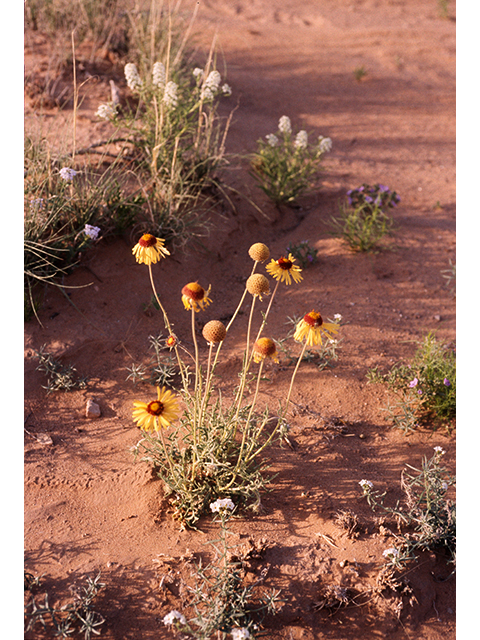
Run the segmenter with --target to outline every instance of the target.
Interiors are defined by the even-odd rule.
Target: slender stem
[[[244,292],[235,312],[234,313],[231,319],[226,328],[227,332],[234,321],[242,305],[246,295],[247,291],[246,287],[244,291]],[[255,261],[250,276],[254,274],[258,261]]]
[[[166,458],[168,462],[172,476],[172,480],[174,479],[175,475],[173,465],[168,452],[165,441],[163,433],[163,429],[160,427],[159,431],[161,440]]]
[[[237,422],[240,410],[241,403],[245,387],[248,370],[251,358],[249,358],[250,346],[250,339],[251,327],[256,296],[253,296],[247,329],[246,350],[244,356],[244,362],[240,384],[234,403],[237,406],[233,420],[234,426],[233,438],[235,437],[237,429]]]
[[[156,301],[160,308],[163,314],[165,326],[171,336],[173,333],[172,328],[165,310],[160,300],[155,287],[151,265],[150,263],[148,266],[151,285]],[[174,349],[176,354],[178,364],[182,379],[183,386],[186,390],[186,378],[184,370],[184,366],[178,351],[178,347],[175,343]]]
[[[294,381],[297,372],[304,355],[307,346],[307,342],[305,341],[301,352],[299,357],[291,379],[289,390],[287,396],[286,404],[283,416],[286,417],[287,412],[289,404]]]

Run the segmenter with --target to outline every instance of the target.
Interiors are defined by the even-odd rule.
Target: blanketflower
[[[185,309],[190,310],[192,309],[196,312],[202,310],[211,303],[211,299],[208,297],[210,290],[210,286],[207,291],[196,282],[191,282],[184,286],[181,291],[182,295],[182,299]]]
[[[280,118],[278,126],[279,131],[284,134],[290,134],[292,131],[290,118],[285,115]]]
[[[334,333],[338,333],[338,325],[331,323],[324,323],[321,314],[313,310],[311,312],[307,313],[297,326],[293,337],[297,341],[301,342],[306,339],[306,346],[314,346],[322,343],[322,335],[328,338],[331,338],[329,332]]]
[[[179,612],[175,610],[172,610],[171,612],[164,616],[163,620],[164,624],[168,626],[173,625],[177,619],[180,624],[185,625],[186,623],[186,618]]]
[[[171,254],[164,246],[164,240],[147,233],[147,234],[142,235],[137,244],[133,247],[132,252],[139,264],[143,263],[148,265],[157,263],[161,259]]]
[[[124,68],[124,72],[127,84],[131,91],[135,91],[143,86],[143,83],[138,73],[137,66],[133,63],[127,63]]]
[[[279,363],[278,355],[277,351],[276,346],[273,340],[267,337],[263,337],[256,341],[253,348],[253,356],[254,362],[258,363],[268,357],[274,360],[274,362]]]
[[[94,226],[87,224],[85,226],[84,232],[86,236],[93,240],[96,240],[101,230],[99,227]]]
[[[303,270],[296,265],[293,264],[295,260],[294,256],[289,252],[288,258],[282,257],[277,260],[272,259],[270,263],[265,267],[268,273],[277,280],[284,282],[288,285],[292,284],[292,279],[297,283],[301,281],[304,278],[299,273]]]
[[[217,320],[211,320],[203,327],[202,334],[205,339],[208,343],[220,343],[225,339],[226,335],[226,328],[222,322]]]
[[[270,295],[270,288],[268,280],[264,275],[260,274],[253,274],[246,280],[246,288],[249,293],[253,296],[258,296],[260,300],[263,300],[262,295]]]
[[[229,497],[224,499],[218,499],[214,502],[210,504],[210,508],[212,512],[219,512],[225,509],[234,510],[235,506],[233,502]]]
[[[178,341],[175,335],[172,334],[168,336],[168,337],[166,340],[166,344],[170,349],[170,350],[175,347]]]
[[[180,411],[175,394],[164,388],[157,387],[157,399],[147,403],[139,401],[134,401],[133,419],[141,429],[150,433],[154,431],[158,431],[162,428],[167,428],[178,416]]]
[[[269,259],[270,255],[270,252],[267,246],[263,243],[255,243],[250,247],[248,252],[253,261],[262,262]]]
[[[72,181],[75,176],[76,176],[78,172],[71,168],[67,167],[63,167],[60,171],[60,175],[64,180],[68,181]]]

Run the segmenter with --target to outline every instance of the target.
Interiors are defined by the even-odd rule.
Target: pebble
[[[92,400],[90,398],[87,402],[86,407],[86,412],[85,414],[87,418],[97,418],[101,416],[101,410],[99,405]]]

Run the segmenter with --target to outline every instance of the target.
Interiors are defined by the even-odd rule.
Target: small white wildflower
[[[153,66],[152,73],[152,82],[154,86],[163,89],[165,85],[166,79],[166,72],[164,64],[160,62],[156,62]]]
[[[222,93],[227,96],[228,96],[232,95],[232,91],[231,86],[225,83],[222,87]]]
[[[359,482],[360,486],[365,490],[374,488],[373,487],[373,483],[371,481],[364,479],[363,479]]]
[[[342,319],[342,315],[338,313],[334,314],[333,318],[338,322],[340,322]]]
[[[206,79],[204,85],[202,89],[202,98],[206,100],[212,100],[216,94],[218,92],[221,80],[221,74],[216,70],[212,70],[209,74]]]
[[[338,340],[336,339],[329,339],[329,344],[333,345],[331,346],[336,346],[338,344]]]
[[[110,120],[114,118],[116,114],[116,109],[109,103],[104,103],[99,105],[95,114],[97,116],[101,118],[106,120]]]
[[[125,65],[124,72],[127,83],[127,86],[133,91],[135,91],[143,86],[143,83],[138,73],[137,66],[133,63],[128,63]]]
[[[94,226],[87,224],[85,226],[84,232],[87,237],[93,240],[96,240],[101,230],[99,227]]]
[[[399,555],[399,551],[395,548],[391,548],[384,550],[382,555],[387,558],[397,558]]]
[[[319,136],[319,151],[322,153],[330,152],[332,148],[332,141],[331,139],[327,137]]]
[[[219,512],[223,509],[228,509],[233,511],[233,510],[235,506],[232,500],[228,498],[224,499],[218,499],[214,502],[210,504],[211,511],[215,513],[215,512]]]
[[[447,491],[449,486],[447,482],[443,482],[441,486],[442,490]]]
[[[231,632],[233,640],[246,640],[251,637],[250,636],[248,629],[244,628],[233,628]]]
[[[178,87],[176,83],[170,80],[166,85],[163,100],[167,107],[172,108],[172,109],[176,107],[178,103],[178,98],[177,93]]]
[[[72,181],[75,176],[76,176],[78,172],[68,167],[64,167],[59,171],[60,175],[64,180],[68,181]]]
[[[436,454],[444,456],[443,455],[445,454],[445,450],[441,447],[440,446],[436,446],[435,448],[434,446],[434,450]]]
[[[300,149],[306,149],[308,145],[308,135],[306,131],[302,130],[297,133],[294,143],[295,148]]]
[[[292,131],[290,118],[285,115],[280,118],[278,126],[279,131],[284,134],[290,134]]]
[[[184,616],[179,612],[175,610],[172,610],[171,612],[164,616],[163,621],[165,625],[169,626],[174,624],[175,620],[178,620],[180,624],[184,625],[186,624],[186,620]]]
[[[277,146],[279,144],[279,140],[277,136],[274,134],[267,134],[266,137],[268,144],[273,147]]]
[[[195,78],[198,78],[203,75],[203,69],[197,67],[193,70],[193,74]]]

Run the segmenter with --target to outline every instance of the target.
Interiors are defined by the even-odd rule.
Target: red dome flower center
[[[282,257],[277,261],[278,266],[283,270],[289,270],[291,269],[293,265],[292,261],[286,258]]]
[[[150,234],[144,234],[140,239],[138,243],[141,247],[147,248],[150,247],[155,246],[157,242],[155,236],[154,236]]]
[[[147,412],[152,415],[157,416],[161,415],[164,411],[164,407],[163,403],[157,400],[150,402],[147,406]]]
[[[322,325],[323,324],[323,320],[319,312],[312,311],[305,315],[303,319],[305,323],[312,327],[318,327]]]
[[[202,301],[205,295],[205,290],[197,283],[190,283],[184,286],[182,290],[182,294],[188,298],[195,301]]]

